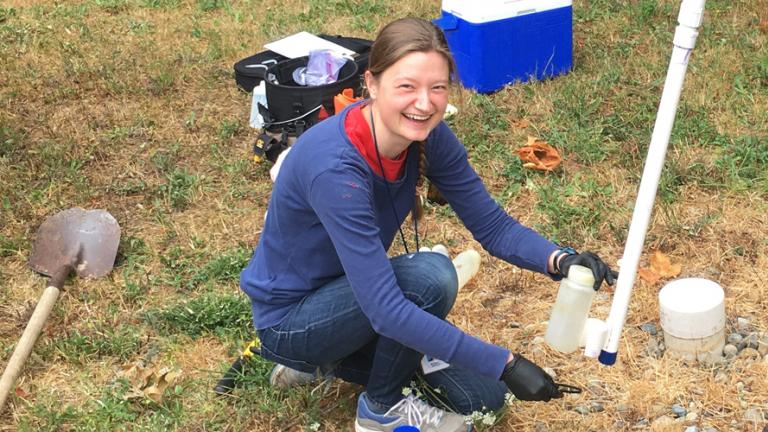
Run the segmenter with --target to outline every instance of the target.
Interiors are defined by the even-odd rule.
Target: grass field
[[[235,87],[232,65],[267,42],[301,30],[372,38],[380,25],[403,15],[437,18],[441,2],[398,2],[391,0],[0,0],[0,269],[0,366],[4,367],[46,282],[26,266],[37,228],[48,215],[73,206],[108,209],[123,227],[118,262],[108,278],[93,281],[69,280],[0,419],[1,431],[187,430],[350,431],[358,387],[337,382],[326,388],[301,388],[283,392],[268,387],[269,362],[252,360],[232,397],[217,398],[210,389],[252,336],[249,304],[238,288],[238,276],[255,246],[270,193],[269,165],[250,162],[250,147],[257,136],[248,126],[250,96]],[[672,46],[679,2],[668,0],[575,0],[574,5],[574,71],[557,79],[512,86],[487,97],[456,88],[452,100],[460,112],[451,122],[492,194],[511,214],[556,241],[595,251],[614,265],[621,256]],[[727,333],[735,332],[738,317],[747,319],[750,332],[768,332],[768,94],[768,0],[710,0],[689,69],[641,265],[657,249],[682,266],[682,276],[702,276],[720,282],[726,293]],[[768,360],[741,355],[719,366],[684,364],[667,355],[650,355],[654,338],[639,326],[659,323],[657,293],[665,279],[654,284],[637,280],[616,367],[607,368],[576,354],[560,355],[540,342],[558,286],[545,277],[519,270],[484,253],[482,271],[461,293],[449,318],[464,330],[517,351],[555,371],[559,380],[586,387],[585,393],[547,404],[516,402],[487,429],[509,431],[687,430],[762,431],[768,414]],[[428,206],[422,236],[428,244],[443,243],[454,253],[479,246],[447,207]],[[560,169],[548,175],[523,168],[515,153],[531,134],[554,145],[565,159]],[[612,289],[597,295],[591,315],[607,318]],[[678,404],[688,412],[675,420],[672,405]]]

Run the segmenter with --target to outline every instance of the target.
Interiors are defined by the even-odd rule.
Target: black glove
[[[571,249],[574,253],[566,253],[563,258],[556,257],[554,264],[556,272],[562,276],[567,277],[570,266],[575,265],[580,265],[591,269],[595,280],[593,288],[596,292],[599,288],[604,280],[609,285],[613,285],[618,277],[618,272],[611,270],[605,262],[595,254],[590,252],[577,253]]]
[[[514,354],[513,360],[506,365],[501,377],[515,397],[521,400],[530,401],[548,401],[554,398],[559,398],[563,396],[558,387],[554,382],[552,377],[539,367],[519,354]]]

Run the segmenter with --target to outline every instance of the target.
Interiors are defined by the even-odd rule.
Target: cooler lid
[[[471,23],[483,23],[501,20],[513,17],[536,13],[558,8],[567,7],[572,5],[572,0],[483,0],[479,1],[457,0],[442,0],[442,10]]]

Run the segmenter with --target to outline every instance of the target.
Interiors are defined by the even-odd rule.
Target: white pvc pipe
[[[625,322],[632,290],[661,174],[682,88],[690,54],[695,46],[704,11],[705,0],[682,0],[673,43],[674,45],[642,177],[625,247],[613,302],[607,321],[609,332],[604,349],[600,352],[599,360],[602,364],[611,365],[615,363],[622,329]]]

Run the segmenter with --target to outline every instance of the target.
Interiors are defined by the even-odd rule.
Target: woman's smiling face
[[[442,119],[447,105],[450,81],[448,61],[437,51],[413,52],[406,55],[375,77],[368,71],[365,76],[366,82],[372,102],[377,138],[385,148],[402,150],[413,141],[425,140],[430,132]]]

